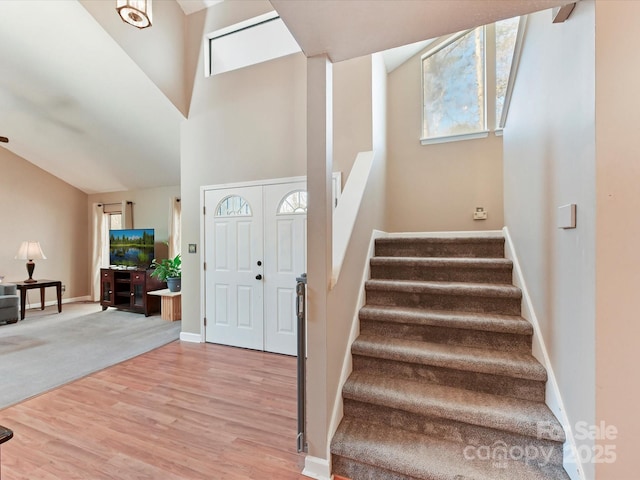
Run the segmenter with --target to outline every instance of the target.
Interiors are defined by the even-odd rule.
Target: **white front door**
[[[291,355],[297,354],[297,332],[295,302],[296,277],[306,271],[306,210],[307,204],[306,181],[214,190],[205,190],[205,311],[206,318],[205,341]]]
[[[262,186],[240,188],[229,190],[205,190],[205,209],[212,214],[205,216],[205,260],[206,316],[207,320],[205,335],[207,341],[229,345],[262,350],[264,341],[263,296],[262,266],[263,252]]]
[[[266,185],[264,192],[265,240],[265,347],[266,351],[291,355],[297,355],[296,293],[296,278],[306,271],[306,224],[307,202],[306,182]]]

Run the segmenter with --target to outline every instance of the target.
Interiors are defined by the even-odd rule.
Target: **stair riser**
[[[423,480],[413,477],[411,477],[372,466],[365,463],[361,463],[354,460],[336,455],[331,455],[331,472],[337,475],[341,475],[354,480]]]
[[[410,280],[423,281],[443,281],[448,282],[457,281],[461,282],[482,283],[512,284],[512,272],[511,268],[500,268],[492,269],[474,268],[430,267],[393,265],[371,265],[371,278],[378,279]]]
[[[462,451],[466,446],[481,447],[495,447],[497,452],[499,447],[527,449],[534,455],[544,455],[545,459],[539,458],[544,462],[549,458],[549,464],[555,466],[561,466],[563,461],[563,447],[562,443],[539,439],[461,422],[430,416],[424,416],[376,405],[345,399],[344,404],[344,417],[361,418],[367,418],[368,423],[386,425],[392,427],[454,442],[459,443]]]
[[[460,294],[435,294],[424,292],[412,292],[381,290],[368,288],[366,292],[366,302],[370,305],[383,305],[416,308],[457,311],[491,313],[511,315],[519,315],[521,310],[521,302],[519,298],[501,297],[475,296]]]
[[[397,378],[401,378],[476,391],[533,401],[544,401],[545,395],[545,386],[544,382],[499,375],[494,375],[434,366],[417,364],[357,355],[353,355],[353,370],[371,373],[382,373]]]
[[[377,335],[387,337],[430,342],[442,344],[459,345],[505,351],[520,352],[531,352],[532,335],[522,335],[506,333],[432,326],[390,322],[372,321],[360,319],[360,333]]]
[[[431,241],[427,242],[418,240],[406,240],[399,243],[388,243],[381,241],[376,241],[375,252],[375,256],[406,257],[436,257],[441,258],[445,257],[470,258],[504,258],[504,242],[481,242],[477,243],[435,242]]]
[[[332,473],[343,476],[350,479],[359,480],[423,480],[400,474],[355,461],[355,460],[336,455],[332,455]]]

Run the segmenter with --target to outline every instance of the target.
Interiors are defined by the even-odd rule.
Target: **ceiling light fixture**
[[[140,29],[148,27],[152,25],[152,0],[116,0],[116,10],[123,21]]]

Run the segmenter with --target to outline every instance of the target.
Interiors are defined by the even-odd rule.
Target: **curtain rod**
[[[98,206],[105,206],[116,205],[120,205],[123,203],[121,202],[116,202],[112,203],[98,203]],[[134,202],[130,201],[125,202],[129,205],[130,204],[134,204],[132,203]]]

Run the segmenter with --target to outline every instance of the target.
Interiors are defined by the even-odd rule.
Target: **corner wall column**
[[[333,158],[333,87],[332,64],[326,55],[319,55],[307,59],[307,185],[309,200],[307,220],[308,277],[307,324],[308,339],[307,382],[307,438],[310,456],[326,460],[328,469],[328,449],[327,434],[329,421],[327,391],[327,299],[330,286],[332,263],[332,208],[331,181]]]

